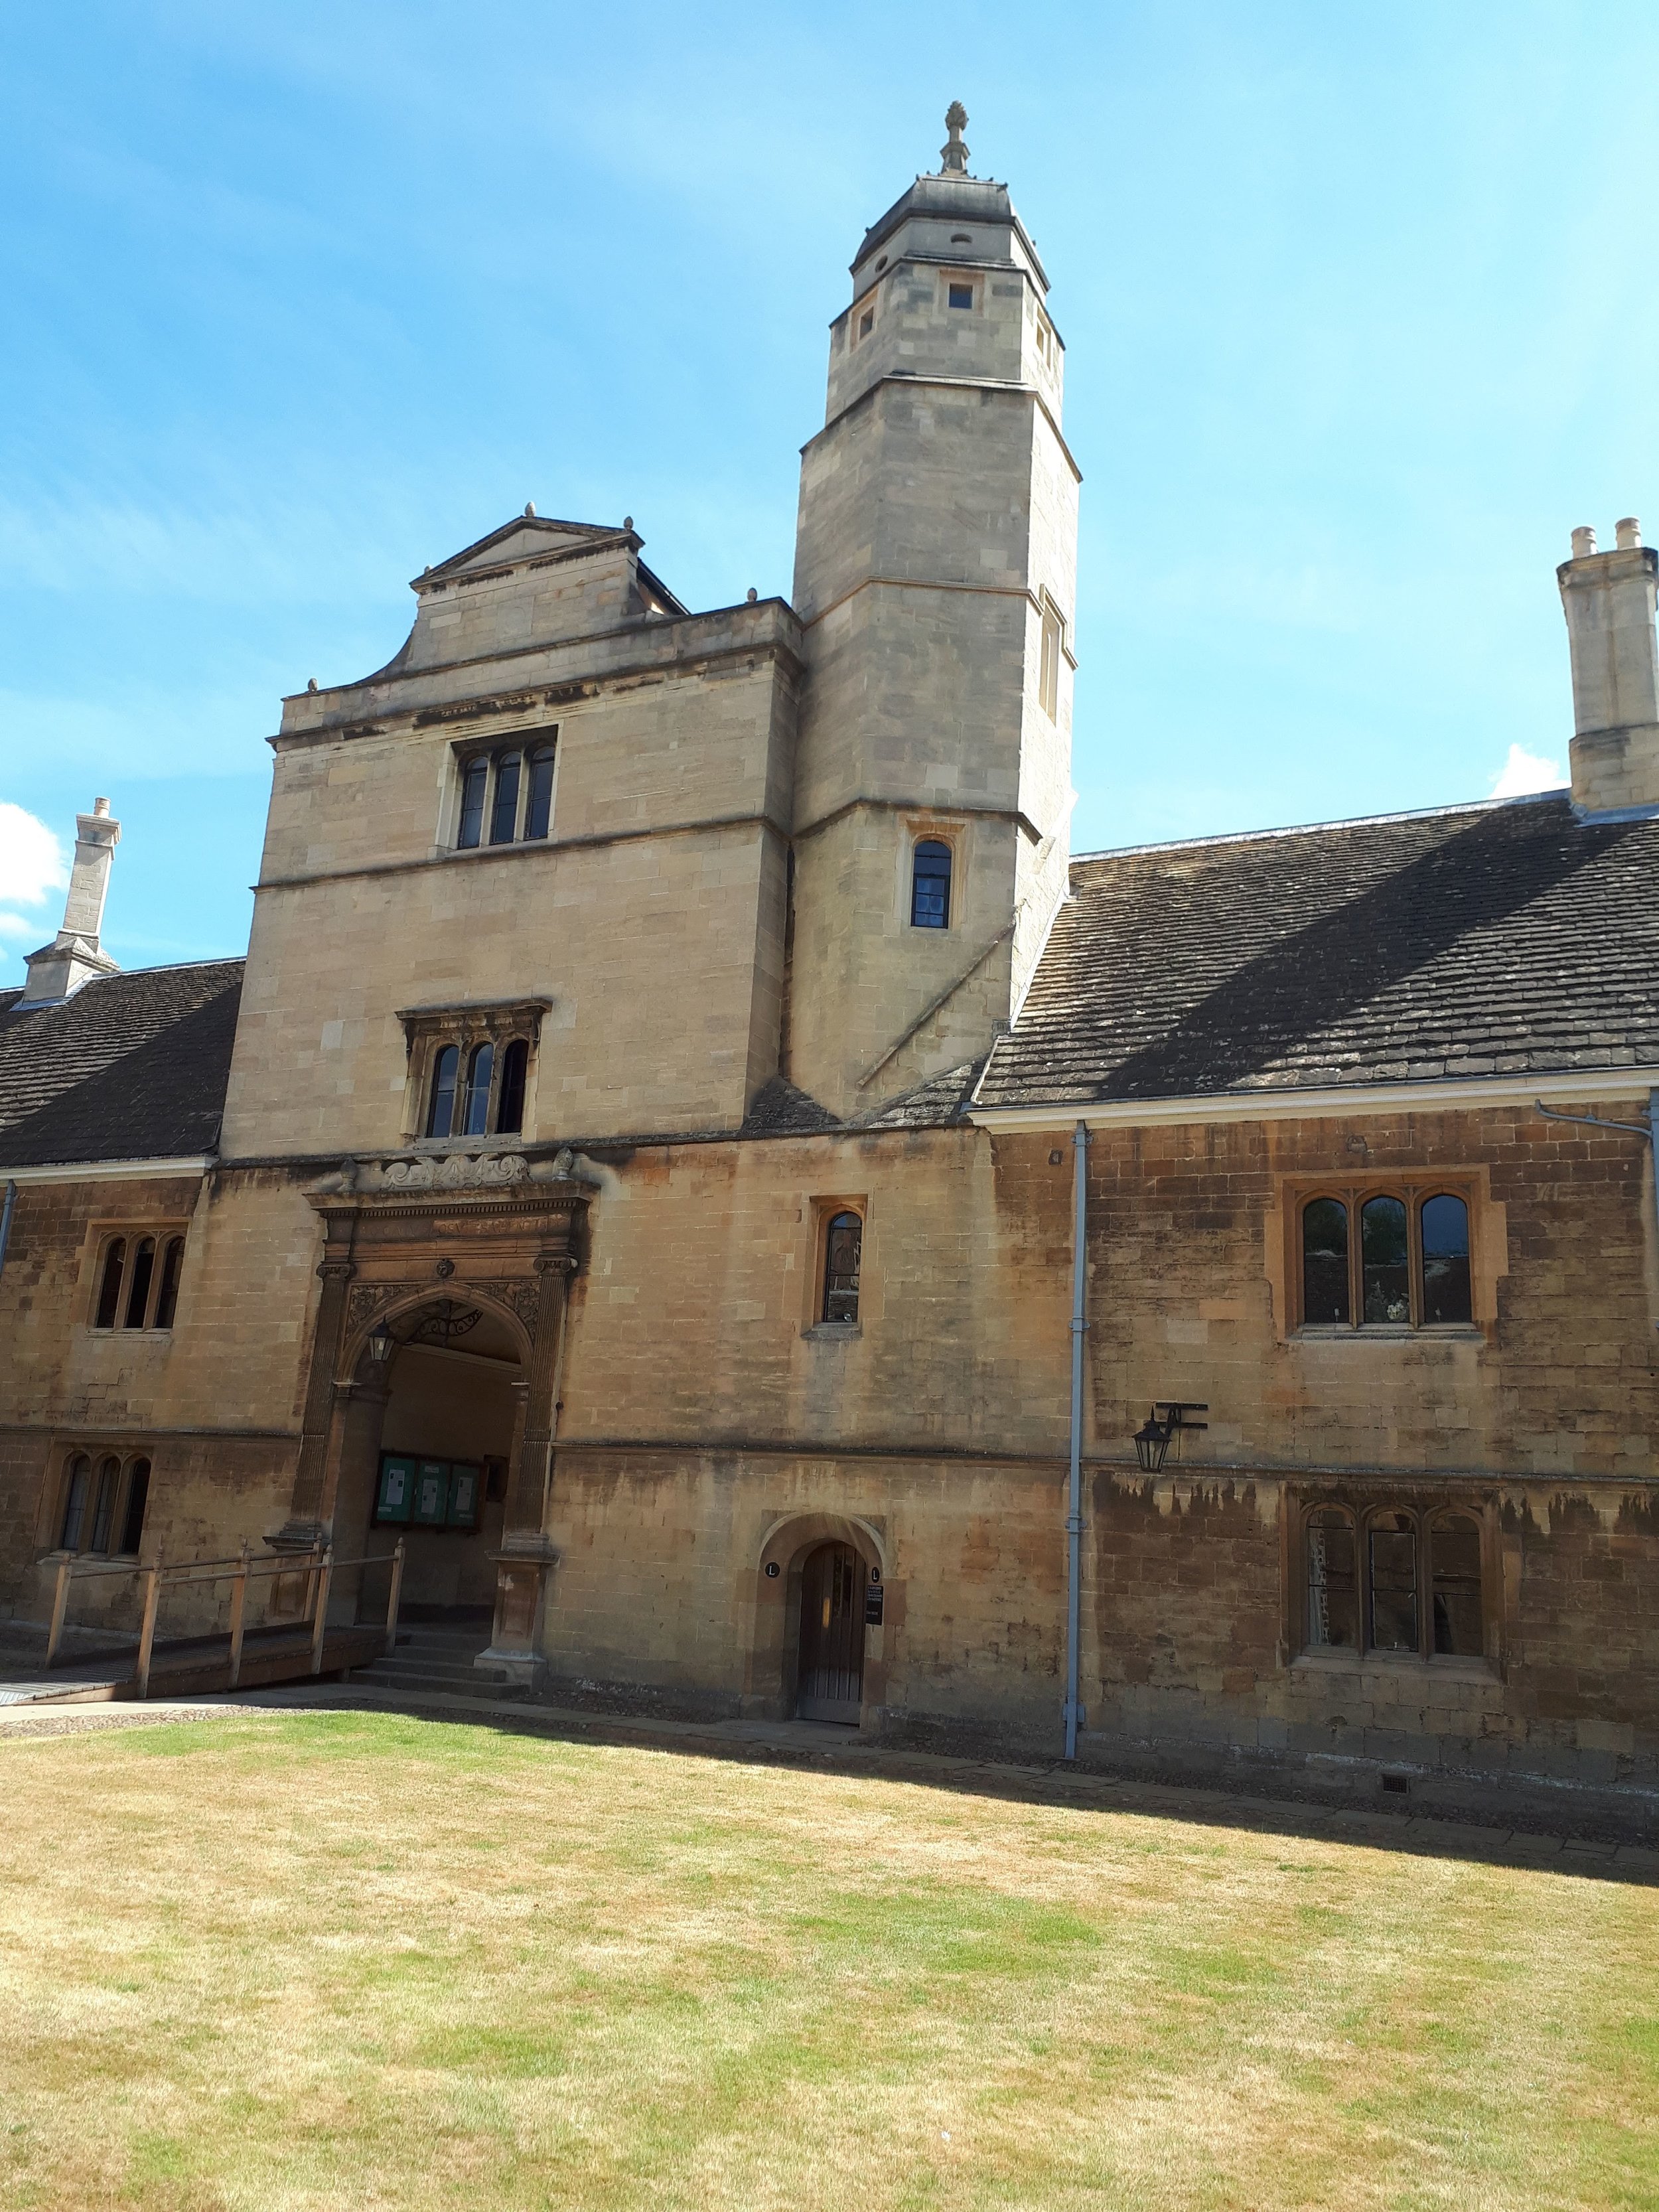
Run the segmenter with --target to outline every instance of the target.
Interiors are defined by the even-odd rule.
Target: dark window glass
[[[1417,1600],[1417,1532],[1409,1515],[1396,1514],[1382,1516],[1369,1528],[1369,1540],[1372,1644],[1380,1650],[1416,1651],[1419,1649]]]
[[[1358,1649],[1359,1638],[1354,1530],[1348,1516],[1335,1508],[1321,1508],[1311,1516],[1307,1528],[1307,1642],[1310,1647]]]
[[[482,757],[469,762],[463,774],[461,805],[457,841],[459,848],[477,848],[482,838],[488,775],[488,761]]]
[[[1309,1324],[1348,1323],[1351,1320],[1347,1208],[1342,1202],[1330,1199],[1316,1199],[1307,1203],[1303,1214],[1303,1320]]]
[[[920,841],[915,848],[911,922],[915,927],[941,929],[948,927],[952,856],[949,846],[938,840]]]
[[[119,1462],[111,1456],[103,1462],[100,1473],[88,1547],[94,1553],[107,1553],[119,1472]]]
[[[527,1041],[517,1038],[508,1044],[503,1054],[496,1126],[501,1133],[517,1133],[522,1130],[528,1053]]]
[[[438,1053],[434,1067],[431,1097],[426,1132],[428,1136],[446,1137],[451,1133],[459,1070],[459,1048],[453,1045],[445,1047]]]
[[[1443,1516],[1431,1528],[1430,1540],[1432,1585],[1433,1650],[1441,1655],[1480,1656],[1483,1650],[1480,1528],[1472,1517],[1458,1515]]]
[[[1427,1324],[1470,1322],[1472,1314],[1468,1206],[1462,1199],[1446,1193],[1425,1200],[1420,1214],[1423,1260],[1423,1321]]]
[[[143,1328],[146,1317],[146,1310],[155,1266],[155,1247],[154,1239],[146,1237],[139,1241],[134,1251],[130,1286],[126,1301],[125,1325],[129,1329]]]
[[[504,757],[497,763],[495,795],[490,817],[489,842],[493,845],[513,842],[517,826],[517,811],[522,757],[515,753]]]
[[[174,1320],[184,1245],[183,1238],[174,1237],[167,1241],[164,1252],[161,1286],[158,1296],[154,1326],[159,1329],[170,1329]]]
[[[468,1136],[485,1133],[494,1059],[493,1045],[486,1042],[475,1048],[470,1060],[466,1092],[464,1131]]]
[[[526,840],[542,840],[549,836],[555,756],[552,745],[539,748],[529,756],[529,786],[524,834]]]
[[[862,1223],[856,1212],[839,1212],[830,1221],[826,1239],[823,1303],[822,1318],[827,1323],[856,1323],[858,1314]]]
[[[951,282],[948,287],[948,303],[950,307],[958,309],[971,309],[973,303],[973,289],[971,284]]]
[[[80,1454],[70,1463],[60,1538],[61,1548],[72,1552],[78,1551],[90,1490],[92,1472],[90,1459]]]
[[[1406,1208],[1402,1200],[1384,1196],[1368,1200],[1361,1210],[1361,1237],[1363,1278],[1363,1321],[1367,1324],[1407,1324],[1410,1320]]]
[[[125,1265],[125,1240],[118,1237],[111,1243],[106,1251],[94,1325],[100,1328],[112,1328],[115,1325]]]
[[[150,1461],[140,1457],[133,1462],[130,1474],[120,1544],[121,1553],[136,1555],[140,1546],[151,1473]]]

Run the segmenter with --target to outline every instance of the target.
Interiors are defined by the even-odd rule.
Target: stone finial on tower
[[[1572,557],[1557,569],[1569,634],[1575,728],[1570,750],[1573,801],[1582,811],[1600,812],[1659,806],[1659,634],[1656,630],[1656,597],[1659,586],[1659,552],[1643,545],[1638,519],[1627,516],[1616,524],[1614,550],[1598,552],[1595,532],[1584,527],[1572,532]]]
[[[967,176],[969,149],[960,136],[969,119],[965,108],[959,100],[953,100],[946,111],[945,119],[948,134],[947,143],[941,149],[941,174]]]
[[[27,979],[21,1005],[47,1005],[61,1002],[94,977],[118,973],[118,965],[100,949],[100,936],[113,850],[119,839],[120,824],[111,816],[108,798],[99,796],[92,814],[77,816],[77,838],[63,925],[53,942],[27,957]]]

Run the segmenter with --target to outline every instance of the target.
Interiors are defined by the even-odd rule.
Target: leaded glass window
[[[837,1212],[827,1224],[822,1317],[825,1323],[854,1324],[858,1321],[862,1226],[861,1218],[855,1212]]]
[[[952,858],[951,848],[940,840],[921,840],[915,848],[911,920],[913,927],[942,930],[949,927]]]

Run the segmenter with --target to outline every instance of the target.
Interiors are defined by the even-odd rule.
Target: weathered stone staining
[[[333,1541],[341,1618],[385,1601],[366,1556],[405,1541],[409,1603],[477,1621],[481,1668],[563,1700],[649,1703],[690,1716],[830,1714],[896,1740],[1056,1755],[1065,1672],[1073,1133],[1087,1125],[1080,1757],[1313,1795],[1640,1829],[1659,1803],[1659,1238],[1647,1117],[1659,1079],[1659,562],[1626,519],[1607,554],[1582,529],[1560,573],[1575,693],[1570,793],[1075,859],[1068,852],[1078,471],[1062,432],[1064,356],[1041,262],[1003,185],[974,177],[956,104],[940,159],[865,234],[830,336],[825,422],[804,446],[793,594],[693,612],[645,565],[636,530],[523,514],[416,577],[411,634],[379,672],[285,700],[248,960],[120,974],[99,943],[115,825],[102,799],[81,828],[64,927],[0,1008],[0,1181],[15,1186],[0,1290],[0,1613],[43,1623],[64,1559],[169,1560]],[[78,1621],[131,1623],[136,1577],[75,1583]],[[1146,1442],[1149,1407],[1203,1403],[1209,1426]]]

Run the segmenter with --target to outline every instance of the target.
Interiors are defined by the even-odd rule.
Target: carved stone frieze
[[[492,1152],[404,1156],[361,1168],[356,1188],[363,1192],[498,1188],[525,1182],[530,1176],[530,1164],[521,1152]]]
[[[353,1287],[349,1297],[347,1327],[353,1333],[368,1323],[377,1310],[416,1289],[418,1285],[410,1283],[359,1283]]]

